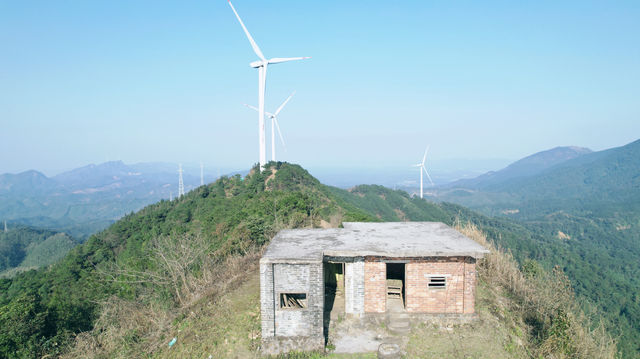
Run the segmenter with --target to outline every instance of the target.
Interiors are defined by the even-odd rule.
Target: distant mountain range
[[[63,231],[81,239],[104,228],[127,213],[138,210],[149,204],[177,195],[178,180],[177,165],[166,163],[143,163],[128,165],[119,160],[96,165],[92,164],[50,177],[33,170],[15,174],[0,174],[0,221],[6,220],[11,224],[17,223]],[[200,185],[200,174],[198,169],[183,173],[186,192]],[[207,173],[207,183],[215,178]]]
[[[558,147],[548,150],[536,153],[521,159],[498,171],[491,171],[475,178],[459,180],[446,185],[446,187],[485,188],[498,185],[512,179],[533,176],[566,161],[579,157],[586,154],[592,153],[591,149],[581,147],[569,146],[567,147]]]
[[[520,160],[499,171],[491,172],[469,180],[459,181],[433,191],[433,198],[439,201],[449,201],[493,215],[507,215],[518,218],[530,218],[547,214],[560,210],[577,213],[586,211],[603,212],[610,211],[610,205],[628,210],[640,201],[640,139],[624,146],[596,152],[587,149],[574,147],[560,147],[538,153]]]

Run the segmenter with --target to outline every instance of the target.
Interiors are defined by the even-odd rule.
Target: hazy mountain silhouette
[[[548,150],[539,152],[521,159],[498,171],[492,171],[471,179],[463,179],[450,183],[445,187],[461,187],[478,189],[499,184],[512,179],[531,176],[542,172],[556,165],[592,152],[590,149],[581,147],[571,146],[565,147],[558,147]]]

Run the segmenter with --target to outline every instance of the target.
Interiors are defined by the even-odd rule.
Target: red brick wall
[[[405,282],[406,288],[406,311],[411,312],[440,313],[462,313],[464,309],[464,272],[465,264],[461,261],[432,261],[428,262],[415,262],[406,264],[406,278]],[[446,289],[433,289],[428,287],[429,275],[443,275],[446,279]]]
[[[405,307],[408,312],[425,313],[460,313],[471,314],[475,312],[475,299],[476,283],[475,260],[457,257],[429,260],[416,260],[405,264]],[[386,264],[383,260],[378,262],[370,261],[365,261],[365,312],[374,313],[386,312]],[[430,289],[428,285],[429,281],[429,275],[442,276],[446,277],[446,289]]]
[[[371,312],[380,313],[386,311],[386,264],[383,262],[365,262],[364,274],[365,278],[365,297],[364,306],[365,312]]]
[[[465,263],[464,296],[464,314],[470,314],[475,312],[475,304],[476,282],[476,276],[475,263],[467,262]]]

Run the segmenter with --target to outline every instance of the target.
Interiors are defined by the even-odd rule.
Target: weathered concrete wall
[[[386,282],[386,264],[382,262],[375,262],[365,261],[364,268],[365,287],[364,310],[368,313],[381,313],[386,311],[386,297],[387,293]]]
[[[324,297],[323,270],[322,263],[310,264],[282,264],[278,263],[273,265],[274,277],[274,287],[276,296],[275,311],[275,336],[307,336],[322,335]],[[283,309],[279,307],[279,298],[281,293],[307,293],[307,308],[301,309]]]
[[[260,263],[260,291],[262,338],[267,338],[275,335],[275,321],[274,323],[275,315],[274,310],[275,300],[273,288],[273,264],[269,263]]]
[[[323,323],[324,287],[322,263],[295,264],[270,263],[261,265],[261,304],[262,326],[262,345],[264,354],[278,354],[293,350],[321,350],[324,346]],[[307,293],[307,307],[302,309],[292,309],[280,308],[280,293]]]
[[[325,340],[323,336],[303,337],[285,337],[279,336],[277,337],[272,337],[262,340],[261,351],[263,355],[277,355],[294,351],[324,351]]]
[[[452,259],[442,258],[444,259],[406,263],[405,291],[406,299],[406,311],[411,312],[434,313],[461,313],[465,312],[465,262],[463,258]],[[431,276],[444,276],[446,279],[446,289],[441,289],[429,288],[428,284]],[[475,281],[469,284],[475,284]]]
[[[365,283],[364,272],[365,265],[363,260],[359,261],[345,263],[345,312],[348,314],[360,315],[364,313]]]

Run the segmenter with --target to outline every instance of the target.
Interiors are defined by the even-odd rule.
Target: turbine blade
[[[258,112],[259,112],[259,109],[251,105],[245,104],[243,104],[247,107]],[[270,117],[274,117],[275,115],[267,111],[264,111],[265,117],[267,116]]]
[[[241,19],[237,12],[233,6],[230,0],[228,2],[238,20],[244,31],[247,37],[250,42],[253,49],[256,54],[261,60],[266,61],[266,59],[257,44],[254,40]]]
[[[284,140],[280,129],[279,124],[276,117],[275,116],[273,117],[275,125],[281,141],[286,152],[286,145]]]
[[[424,154],[422,162],[423,167],[426,160],[427,155],[429,148],[429,146],[427,146],[427,147]]]
[[[431,184],[431,185],[435,185],[434,184],[429,174],[424,166],[422,166],[422,168],[426,174]]]
[[[251,105],[245,104],[244,104],[245,106],[253,110],[258,111],[259,111],[259,109]]]
[[[286,99],[276,111],[275,114],[276,117],[279,113],[287,103],[293,96],[295,93],[295,91],[293,91],[290,96]]]
[[[289,58],[273,58],[268,60],[269,65],[270,64],[274,64],[291,61],[307,59],[312,58],[310,57],[293,57]]]

